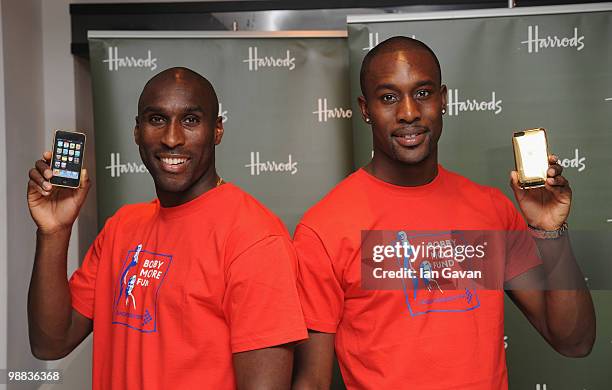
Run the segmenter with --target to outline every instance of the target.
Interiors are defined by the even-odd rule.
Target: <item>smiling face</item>
[[[385,165],[398,165],[437,164],[437,145],[442,129],[442,110],[446,105],[446,87],[440,84],[439,68],[431,53],[425,49],[417,46],[404,46],[394,50],[388,49],[376,54],[370,61],[363,76],[363,96],[358,99],[363,117],[369,119],[372,126],[374,150],[374,159],[385,160],[391,163]]]
[[[153,177],[159,199],[165,205],[176,205],[192,200],[209,189],[216,179],[214,160],[214,146],[220,143],[223,133],[222,119],[217,116],[218,105],[215,93],[209,82],[195,73],[182,68],[175,68],[164,71],[151,79],[144,89],[139,100],[139,111],[134,132],[135,138],[143,162]]]

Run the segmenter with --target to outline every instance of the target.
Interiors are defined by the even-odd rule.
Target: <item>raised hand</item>
[[[27,196],[28,206],[33,219],[42,233],[51,234],[64,229],[71,229],[72,225],[77,217],[86,197],[90,184],[86,169],[82,170],[80,187],[76,189],[62,187],[52,186],[49,181],[52,176],[52,171],[49,164],[52,156],[50,151],[44,152],[41,160],[36,161],[35,166],[29,172],[29,179],[27,190]]]

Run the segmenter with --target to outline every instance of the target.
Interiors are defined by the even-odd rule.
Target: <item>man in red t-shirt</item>
[[[89,184],[85,170],[80,188],[75,190],[51,186],[50,152],[46,152],[31,171],[28,187],[28,206],[38,227],[36,252],[28,302],[30,342],[34,355],[41,359],[57,359],[69,354],[93,329],[93,389],[180,389],[286,388],[290,385],[293,356],[292,343],[307,337],[295,283],[296,273],[295,257],[288,234],[281,221],[255,199],[231,183],[224,183],[215,170],[215,146],[220,143],[223,133],[222,119],[218,115],[218,101],[212,85],[202,76],[186,68],[170,68],[153,77],[145,86],[139,99],[134,136],[142,159],[155,183],[157,199],[149,203],[124,206],[108,220],[88,252],[81,266],[68,281],[66,277],[66,257],[71,228],[85,199]]]
[[[524,217],[533,228],[529,228],[515,207],[498,189],[481,186],[438,165],[437,147],[447,102],[447,89],[441,82],[440,66],[434,53],[419,40],[395,36],[368,52],[362,63],[360,108],[363,119],[372,126],[374,153],[371,162],[348,177],[305,214],[295,232],[294,243],[298,256],[298,289],[310,338],[296,349],[295,389],[329,388],[335,349],[346,386],[351,389],[504,389],[508,387],[503,340],[503,292],[493,285],[460,289],[453,288],[444,280],[431,277],[406,278],[378,285],[376,278],[367,278],[373,266],[370,238],[393,245],[393,239],[381,240],[389,232],[396,232],[396,244],[415,243],[426,239],[448,243],[454,231],[501,233],[515,238],[504,240],[492,269],[501,283],[517,287],[508,293],[533,325],[556,350],[567,356],[583,356],[589,353],[595,337],[594,313],[590,294],[584,287],[580,271],[571,255],[568,238],[563,233],[571,199],[571,191],[555,156],[550,156],[546,187],[527,191],[519,189],[516,172],[511,172],[511,184]],[[578,280],[572,289],[545,291],[531,279],[543,270],[546,278],[554,274],[574,275]],[[387,268],[425,270],[452,262],[433,257],[412,263],[408,252]],[[541,255],[537,257],[533,239],[520,233],[529,230],[543,238],[535,240]]]

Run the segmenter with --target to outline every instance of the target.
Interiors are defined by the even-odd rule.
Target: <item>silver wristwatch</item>
[[[530,225],[528,225],[531,235],[536,238],[541,239],[556,239],[564,235],[568,229],[568,225],[566,221],[556,230],[546,230],[540,229]]]

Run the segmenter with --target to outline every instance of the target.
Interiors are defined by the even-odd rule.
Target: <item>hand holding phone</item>
[[[40,231],[47,234],[51,234],[63,229],[70,229],[74,222],[86,197],[89,186],[89,182],[86,170],[79,168],[78,179],[79,184],[76,188],[65,185],[73,182],[62,183],[57,185],[52,185],[52,181],[59,179],[68,179],[61,176],[54,176],[52,168],[56,161],[62,160],[53,157],[58,148],[57,133],[54,144],[54,150],[43,153],[43,158],[35,162],[35,167],[29,171],[29,178],[27,196],[29,210]],[[85,146],[83,142],[80,151]],[[72,149],[77,150],[76,146]]]

